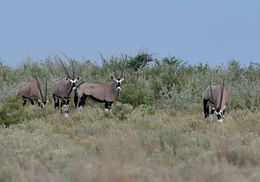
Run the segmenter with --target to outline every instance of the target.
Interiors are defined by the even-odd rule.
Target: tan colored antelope
[[[57,109],[61,108],[61,112],[64,111],[66,117],[68,114],[70,98],[72,94],[72,91],[76,89],[76,84],[79,79],[79,77],[75,78],[75,74],[73,61],[71,59],[72,71],[72,76],[70,75],[65,66],[60,58],[59,59],[59,60],[67,76],[58,81],[54,84],[53,91],[54,107]],[[59,100],[61,100],[61,104],[59,106]]]
[[[32,105],[34,105],[34,101],[38,102],[38,106],[42,107],[41,108],[45,107],[48,101],[47,100],[47,79],[46,77],[45,88],[45,97],[43,97],[43,89],[40,84],[36,77],[34,81],[27,82],[23,82],[18,85],[18,91],[17,89],[18,95],[18,96],[22,96],[23,101],[23,105],[24,107],[28,99],[30,101]]]
[[[228,96],[226,91],[224,88],[224,79],[223,81],[223,85],[217,85],[211,86],[211,81],[209,87],[207,87],[203,94],[203,100],[204,110],[204,114],[205,118],[209,116],[212,120],[212,116],[214,113],[215,112],[217,116],[219,124],[223,122],[223,118],[225,113],[226,107],[228,103]],[[209,114],[209,104],[211,107],[211,111]]]
[[[95,101],[102,103],[105,103],[105,110],[108,111],[112,105],[113,103],[117,98],[118,97],[121,90],[121,86],[124,79],[122,76],[123,74],[126,60],[124,60],[123,66],[121,72],[120,77],[118,77],[114,68],[114,66],[112,63],[112,67],[116,78],[112,77],[110,78],[114,81],[109,82],[99,83],[94,83],[84,82],[77,86],[75,97],[74,101],[76,106],[77,105],[80,109],[80,107],[84,107],[85,103],[85,102],[88,97]],[[78,97],[80,101],[78,105]]]

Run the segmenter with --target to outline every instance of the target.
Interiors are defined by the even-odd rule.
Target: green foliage
[[[21,99],[17,97],[16,97],[11,96],[7,97],[4,103],[0,104],[0,124],[4,124],[7,126],[9,126],[11,124],[16,124],[22,122],[26,117],[26,113],[25,115],[24,109],[22,106]]]
[[[136,74],[131,74],[141,68],[143,63],[142,55],[138,55],[132,58],[127,58],[125,77],[119,97],[113,104],[111,112],[104,112],[103,105],[87,104],[80,113],[72,106],[68,118],[64,118],[51,104],[42,110],[35,106],[22,107],[21,98],[15,97],[18,84],[23,81],[31,81],[35,72],[42,84],[46,74],[48,75],[48,93],[52,92],[53,83],[65,76],[64,72],[58,62],[49,57],[37,63],[33,63],[30,59],[17,67],[13,68],[0,64],[0,124],[12,125],[9,130],[0,126],[0,162],[4,165],[0,165],[0,181],[83,181],[87,178],[92,181],[145,181],[191,181],[259,181],[260,155],[260,63],[253,63],[243,67],[236,61],[229,62],[228,66],[220,66],[215,68],[201,64],[192,66],[174,57],[163,58],[146,67]],[[212,79],[212,84],[221,84],[223,79],[229,96],[228,113],[225,117],[223,125],[219,125],[215,116],[212,122],[202,116],[202,93]],[[109,81],[113,73],[111,62],[103,58],[102,66],[95,64],[88,60],[76,60],[75,65],[76,73],[81,77],[82,81],[89,81],[100,82]],[[123,57],[112,57],[117,73],[121,71]],[[116,171],[116,173],[107,173],[107,171]]]
[[[160,93],[160,97],[159,104],[161,106],[171,106],[176,108],[183,109],[187,108],[187,107],[190,102],[188,101],[192,99],[192,95],[189,92],[189,90],[178,91],[178,90],[176,86],[177,85],[173,85],[169,90],[165,88],[162,89]]]
[[[141,110],[143,118],[145,115],[151,115],[151,116],[155,115],[155,111],[154,108],[148,105],[142,105]]]
[[[147,104],[149,105],[153,103],[153,99],[149,94],[149,92],[145,89],[143,84],[133,81],[132,81],[123,85],[122,90],[118,99],[120,102],[125,103],[131,104],[134,108],[142,104]]]
[[[120,120],[125,120],[127,119],[127,115],[132,112],[133,109],[131,105],[127,104],[122,104],[118,102],[117,101],[114,105],[113,103],[112,113]]]
[[[82,79],[79,81],[87,81],[100,83],[102,82],[111,81],[111,76],[114,76],[114,73],[111,62],[111,60],[118,75],[121,73],[123,62],[126,59],[126,65],[124,74],[125,80],[122,84],[122,89],[118,101],[130,104],[135,108],[140,105],[158,105],[162,107],[166,107],[171,106],[182,110],[192,103],[202,103],[202,93],[209,84],[210,80],[214,84],[222,84],[222,80],[225,79],[225,87],[228,93],[229,99],[228,109],[248,109],[252,111],[257,110],[260,106],[260,100],[259,96],[260,88],[260,63],[252,63],[248,66],[242,66],[235,60],[230,61],[227,66],[223,65],[213,68],[206,64],[190,65],[178,58],[174,57],[168,57],[160,59],[152,59],[149,54],[142,52],[133,57],[122,55],[118,57],[114,56],[109,59],[102,57],[102,65],[95,64],[88,60],[79,61],[75,60],[75,66],[76,74]],[[48,93],[52,93],[52,88],[55,82],[65,76],[65,74],[59,62],[50,56],[45,59],[34,63],[28,56],[28,60],[17,67],[13,68],[0,64],[0,79],[1,83],[0,88],[0,101],[4,101],[7,96],[15,95],[17,91],[17,85],[24,81],[30,81],[34,79],[32,75],[37,74],[40,82],[44,84],[45,75],[48,75]],[[67,68],[71,71],[71,66]],[[148,65],[148,62],[153,63]]]
[[[141,69],[145,67],[148,63],[153,61],[152,57],[148,54],[144,52],[141,53],[134,57],[130,57],[129,62],[128,60],[127,65],[126,67],[130,70],[132,71],[130,72],[136,72]]]

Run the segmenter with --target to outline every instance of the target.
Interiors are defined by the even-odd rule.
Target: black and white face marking
[[[69,80],[71,87],[73,90],[73,92],[76,88],[76,84],[79,79],[80,78],[70,79],[66,78]]]
[[[121,84],[124,79],[124,78],[119,79],[115,78],[112,79],[117,83],[116,89],[117,88],[118,91],[122,90],[121,89]]]
[[[43,108],[47,105],[46,104],[45,102],[40,102],[42,101],[38,100],[38,106],[42,108]]]
[[[48,100],[43,102],[39,101],[38,102],[38,103],[41,108],[45,108],[48,102]]]
[[[41,106],[43,109],[46,105],[47,104],[43,102],[42,104],[41,102]]]
[[[215,111],[216,114],[218,119],[218,122],[221,123],[223,122],[223,118],[222,120],[223,116],[223,111],[221,109],[219,112]]]

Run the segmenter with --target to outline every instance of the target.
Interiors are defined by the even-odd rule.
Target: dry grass
[[[29,119],[18,125],[12,125],[7,129],[3,127],[0,130],[0,181],[114,181],[145,181],[149,182],[170,181],[190,181],[194,182],[215,181],[260,181],[260,112],[232,111],[227,114],[223,125],[211,121],[203,118],[201,105],[194,104],[184,111],[176,110],[171,108],[159,109],[148,107],[140,107],[131,112],[128,106],[123,105],[113,107],[120,110],[106,114],[100,106],[87,107],[81,112],[72,109],[69,118],[64,118],[50,106],[43,110],[31,105],[26,107]],[[117,112],[126,112],[125,116],[121,117]]]

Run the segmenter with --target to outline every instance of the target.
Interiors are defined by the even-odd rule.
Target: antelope
[[[27,102],[28,99],[30,101],[32,105],[34,105],[34,101],[38,102],[38,106],[42,107],[41,108],[45,107],[48,101],[47,100],[47,79],[46,77],[45,86],[45,97],[43,97],[43,90],[36,76],[34,81],[27,82],[23,82],[18,85],[18,90],[17,88],[18,96],[22,96],[23,101],[23,105],[24,107]]]
[[[224,88],[224,79],[223,81],[223,85],[216,85],[212,86],[210,81],[210,86],[206,88],[206,89],[203,94],[204,115],[206,119],[206,117],[210,116],[211,120],[214,113],[215,112],[217,116],[219,124],[223,122],[223,118],[225,113],[226,107],[228,103],[228,96],[226,91]],[[209,114],[209,105],[211,105],[211,111]]]
[[[122,75],[123,75],[126,60],[125,59],[123,65],[120,76],[119,78],[115,70],[112,62],[112,68],[114,72],[114,77],[111,76],[112,82],[96,83],[83,82],[79,85],[77,87],[75,94],[74,102],[77,107],[80,108],[85,106],[85,102],[87,98],[88,97],[95,101],[102,103],[105,103],[105,111],[108,111],[111,107],[113,103],[117,98],[118,97],[121,90],[121,86],[124,79]],[[80,100],[79,105],[78,102],[78,97]]]
[[[79,79],[79,77],[75,78],[75,74],[73,62],[71,59],[72,71],[72,76],[70,75],[65,66],[60,58],[59,59],[59,60],[66,74],[66,77],[63,78],[55,83],[53,89],[54,108],[57,109],[59,109],[59,101],[61,98],[61,105],[60,103],[61,113],[62,111],[62,107],[65,113],[65,116],[68,116],[68,112],[70,99],[72,91],[76,89],[76,84]]]

